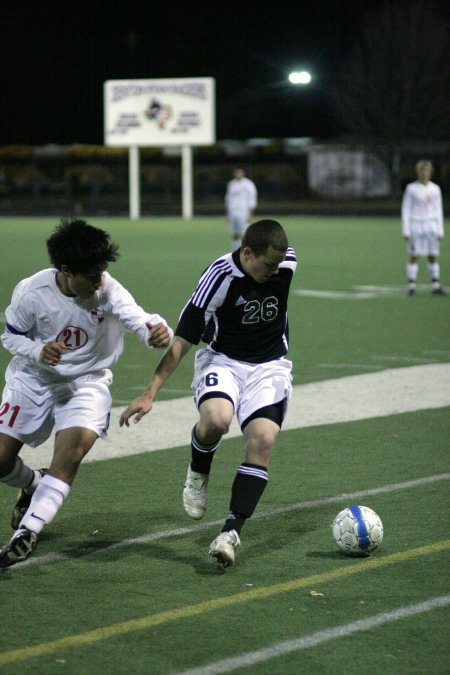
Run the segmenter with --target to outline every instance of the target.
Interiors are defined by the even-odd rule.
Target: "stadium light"
[[[305,85],[310,83],[312,78],[310,73],[307,71],[301,70],[303,71],[294,71],[289,74],[289,80],[291,84],[300,85]]]

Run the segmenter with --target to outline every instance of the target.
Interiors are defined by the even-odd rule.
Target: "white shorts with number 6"
[[[257,410],[284,400],[289,401],[292,391],[292,362],[283,358],[260,364],[253,364],[231,359],[208,348],[197,350],[195,357],[195,370],[192,388],[195,393],[195,399],[197,407],[204,397],[213,394],[223,394],[231,400],[240,425]]]

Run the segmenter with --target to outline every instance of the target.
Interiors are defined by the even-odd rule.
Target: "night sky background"
[[[327,139],[340,133],[330,101],[334,80],[343,58],[357,36],[359,19],[368,9],[375,10],[383,0],[346,0],[306,2],[247,0],[240,2],[182,0],[161,2],[155,0],[122,2],[55,0],[17,0],[2,7],[0,23],[0,144],[40,144],[103,143],[103,81],[110,79],[147,78],[212,77],[216,79],[217,140],[263,137],[281,138],[310,136],[319,139]],[[294,87],[286,81],[290,70],[305,68],[313,74],[313,82],[307,87]],[[448,2],[429,1],[448,20]]]

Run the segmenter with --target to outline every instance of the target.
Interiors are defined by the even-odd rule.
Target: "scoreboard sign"
[[[104,82],[104,141],[106,146],[134,146],[211,145],[215,143],[215,80],[211,78],[181,78],[179,79],[155,79],[111,80]]]

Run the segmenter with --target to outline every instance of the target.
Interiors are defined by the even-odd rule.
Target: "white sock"
[[[36,479],[36,472],[30,467],[24,464],[20,457],[16,457],[14,468],[10,473],[0,479],[0,482],[6,483],[9,486],[22,488],[31,486]]]
[[[439,284],[440,272],[440,267],[439,263],[434,262],[436,263],[429,263],[428,265],[428,269],[430,280],[431,278],[433,288],[437,288],[441,285]]]
[[[418,263],[408,263],[406,268],[407,276],[408,281],[410,285],[414,285],[415,286],[418,273]]]
[[[40,482],[34,493],[29,507],[20,523],[19,528],[25,528],[33,531],[38,535],[45,525],[51,522],[61,507],[70,490],[70,486],[61,480],[51,476],[45,475]]]

